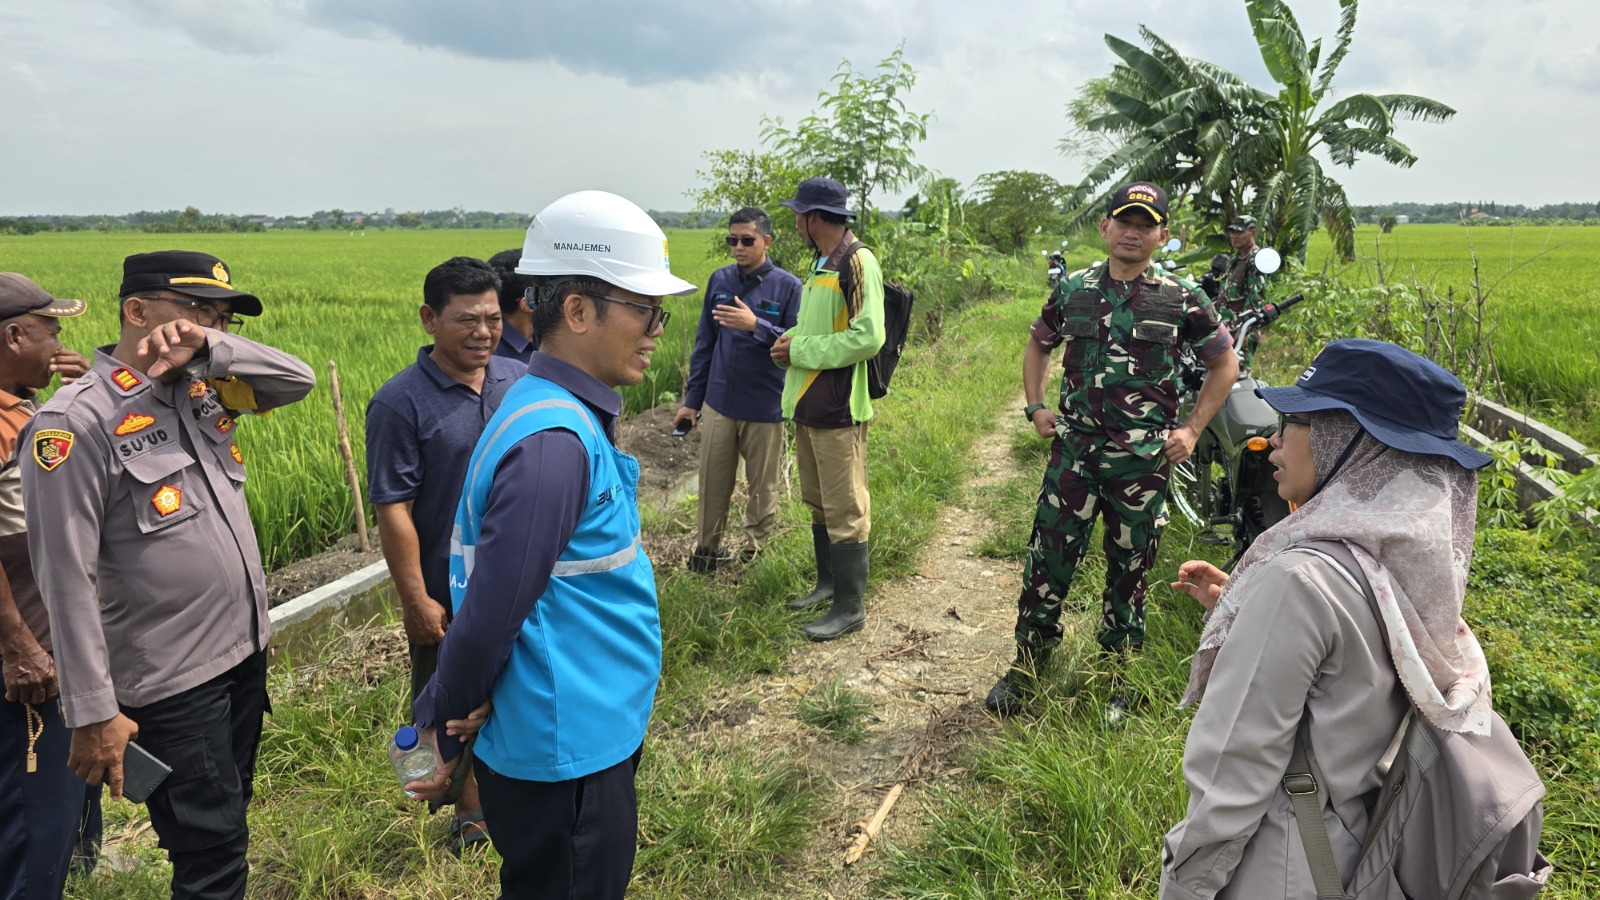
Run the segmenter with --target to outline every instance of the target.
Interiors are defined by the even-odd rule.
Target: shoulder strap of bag
[[[1319,898],[1337,898],[1346,896],[1331,846],[1322,812],[1322,803],[1318,796],[1318,786],[1310,766],[1307,751],[1309,721],[1303,714],[1297,732],[1289,766],[1282,782],[1294,810],[1296,822]],[[1362,592],[1377,613],[1375,598],[1353,555],[1340,541],[1314,541],[1296,545],[1293,549],[1312,553],[1330,562],[1350,584]],[[1378,616],[1380,631],[1384,631],[1382,617]]]
[[[848,318],[852,319],[859,313],[854,304],[854,277],[851,262],[857,251],[864,247],[864,243],[858,240],[852,242],[841,257],[838,274],[841,292],[844,296],[846,308],[848,312]]]

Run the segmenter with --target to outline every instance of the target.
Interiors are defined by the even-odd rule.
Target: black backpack
[[[884,281],[885,342],[868,364],[868,389],[871,399],[880,399],[889,393],[889,384],[903,352],[909,335],[914,293],[899,283]],[[849,308],[854,294],[850,261],[855,252],[866,245],[856,240],[846,250],[839,267],[840,287]],[[858,311],[850,307],[850,317],[854,318]]]

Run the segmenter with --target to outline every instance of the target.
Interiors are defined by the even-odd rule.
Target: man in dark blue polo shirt
[[[497,277],[487,262],[458,256],[432,269],[424,280],[421,322],[436,343],[419,349],[417,361],[389,380],[372,398],[367,409],[366,440],[370,500],[375,504],[383,553],[400,599],[411,660],[411,693],[413,702],[436,668],[438,648],[449,622],[449,551],[451,526],[471,453],[485,425],[512,384],[527,370],[519,363],[492,355],[503,331]],[[486,839],[475,782],[469,777],[463,784],[450,834],[453,848]]]
[[[739,460],[744,458],[748,496],[743,525],[747,542],[740,555],[745,562],[755,557],[771,534],[777,520],[777,492],[784,442],[781,402],[785,374],[769,356],[773,343],[795,323],[801,292],[799,279],[772,264],[766,253],[774,238],[770,217],[762,208],[744,207],[730,217],[726,242],[736,263],[714,271],[707,286],[682,405],[673,417],[679,431],[701,426],[697,549],[688,562],[692,571],[709,572],[732,558],[721,547]]]
[[[532,277],[517,273],[516,268],[522,257],[522,247],[516,247],[495,254],[488,261],[500,280],[499,296],[503,322],[501,337],[494,352],[496,356],[512,359],[526,365],[536,347],[533,337],[531,309],[524,302],[525,291],[534,284]]]

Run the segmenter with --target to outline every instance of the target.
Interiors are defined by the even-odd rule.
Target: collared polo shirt
[[[424,586],[431,598],[449,610],[448,562],[450,533],[471,454],[483,429],[507,391],[526,368],[512,360],[491,356],[480,391],[452,379],[429,357],[434,345],[420,347],[416,362],[387,381],[368,403],[366,423],[367,468],[370,500],[375,504],[412,503],[411,515],[417,531]]]
[[[502,330],[502,336],[493,352],[494,356],[513,360],[526,366],[535,348],[535,344],[525,336],[518,329],[511,327],[508,323]]]

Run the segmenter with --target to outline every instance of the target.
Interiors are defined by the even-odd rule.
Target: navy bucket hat
[[[1446,369],[1395,344],[1367,339],[1340,339],[1327,344],[1293,386],[1257,388],[1255,392],[1279,413],[1301,413],[1341,410],[1349,412],[1373,438],[1388,447],[1415,454],[1446,457],[1469,469],[1482,468],[1494,458],[1459,441],[1459,418],[1467,396],[1462,383]]]
[[[849,218],[856,214],[847,208],[848,199],[846,192],[840,183],[832,179],[824,177],[813,177],[802,182],[798,185],[795,197],[791,200],[781,201],[780,204],[801,215],[815,210],[828,212]]]

